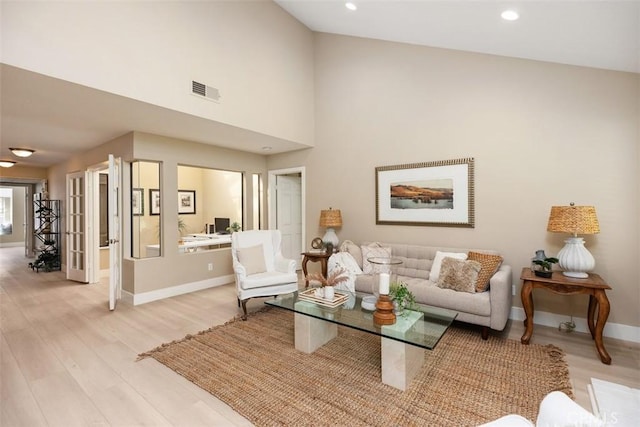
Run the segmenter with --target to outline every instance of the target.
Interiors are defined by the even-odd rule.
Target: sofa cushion
[[[437,283],[439,277],[442,261],[445,257],[449,257],[462,260],[467,260],[467,253],[445,252],[437,251],[430,271],[429,280],[432,282]]]
[[[452,289],[461,292],[475,293],[478,274],[481,269],[481,264],[476,261],[465,261],[449,257],[445,257],[442,262],[437,286],[446,289]]]
[[[489,283],[490,279],[501,266],[503,259],[501,256],[482,253],[469,250],[467,259],[479,262],[481,265],[481,269],[478,275],[476,283],[476,292],[485,292],[489,287]]]
[[[265,272],[267,271],[265,261],[263,245],[261,244],[253,246],[238,249],[237,254],[238,260],[245,268],[247,275],[251,275]]]
[[[434,283],[420,279],[402,276],[398,276],[398,280],[402,281],[408,285],[408,287],[414,295],[418,303],[444,308],[463,313],[467,313],[479,316],[490,316],[492,311],[491,307],[490,292],[476,293],[459,292],[451,289],[446,289],[440,288]]]
[[[367,258],[380,257],[387,258],[391,257],[391,247],[383,247],[377,243],[371,245],[366,246],[364,245],[361,247],[362,251],[362,256],[363,262],[362,270],[364,274],[378,273],[386,271],[388,267],[386,266],[370,263]]]

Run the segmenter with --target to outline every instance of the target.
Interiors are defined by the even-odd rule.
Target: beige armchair
[[[298,279],[296,271],[296,260],[284,258],[281,252],[281,234],[279,230],[252,230],[232,233],[231,251],[237,291],[238,305],[242,305],[243,314],[242,319],[246,320],[247,314],[246,303],[250,298],[272,296],[290,293],[298,290]]]

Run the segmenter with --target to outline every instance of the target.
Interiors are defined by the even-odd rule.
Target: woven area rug
[[[268,308],[249,316],[247,321],[236,320],[175,342],[163,345],[139,356],[154,358],[226,403],[257,426],[287,425],[394,426],[426,425],[441,426],[474,426],[513,412],[535,421],[539,403],[547,393],[558,389],[573,397],[563,351],[554,346],[522,345],[516,341],[491,337],[483,342],[478,330],[454,326],[449,329],[434,351],[426,351],[424,366],[407,391],[403,392],[381,383],[380,364],[380,338],[374,335],[339,326],[338,337],[310,355],[294,350],[293,313],[273,308]]]

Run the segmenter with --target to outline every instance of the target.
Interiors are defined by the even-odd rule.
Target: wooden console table
[[[610,311],[610,304],[605,291],[612,288],[598,275],[589,273],[589,277],[584,279],[572,278],[565,276],[560,272],[554,272],[551,278],[544,278],[536,276],[530,268],[524,267],[520,277],[523,282],[521,293],[522,302],[526,317],[524,323],[526,328],[521,340],[521,344],[529,344],[533,331],[533,323],[534,309],[532,292],[534,288],[542,288],[561,295],[569,295],[584,294],[589,295],[589,302],[587,316],[588,326],[603,364],[611,364],[611,358],[604,347],[602,335],[604,327]],[[596,309],[598,312],[596,322]]]
[[[309,261],[314,262],[321,262],[321,270],[323,277],[327,278],[328,270],[328,259],[332,254],[324,252],[303,252],[302,254],[304,257],[301,264],[304,275],[305,281],[305,288],[308,288],[309,282],[306,277],[308,276],[307,264]]]

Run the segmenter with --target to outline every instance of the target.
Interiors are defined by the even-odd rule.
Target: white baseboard
[[[9,247],[17,247],[21,246],[23,247],[25,246],[25,242],[23,241],[19,242],[6,242],[0,243],[0,248]]]
[[[227,275],[201,281],[189,283],[147,292],[135,294],[122,290],[122,300],[133,305],[139,305],[167,298],[214,287],[232,283],[234,280],[234,275]]]
[[[603,336],[614,338],[637,343],[640,343],[640,327],[636,327],[628,325],[607,322],[603,332]],[[557,328],[559,324],[570,320],[570,316],[535,310],[534,313],[534,324]],[[589,333],[588,324],[586,318],[578,318],[574,317],[573,319],[576,326],[575,331]],[[524,321],[525,317],[524,309],[519,307],[511,307],[510,319],[518,321]]]

